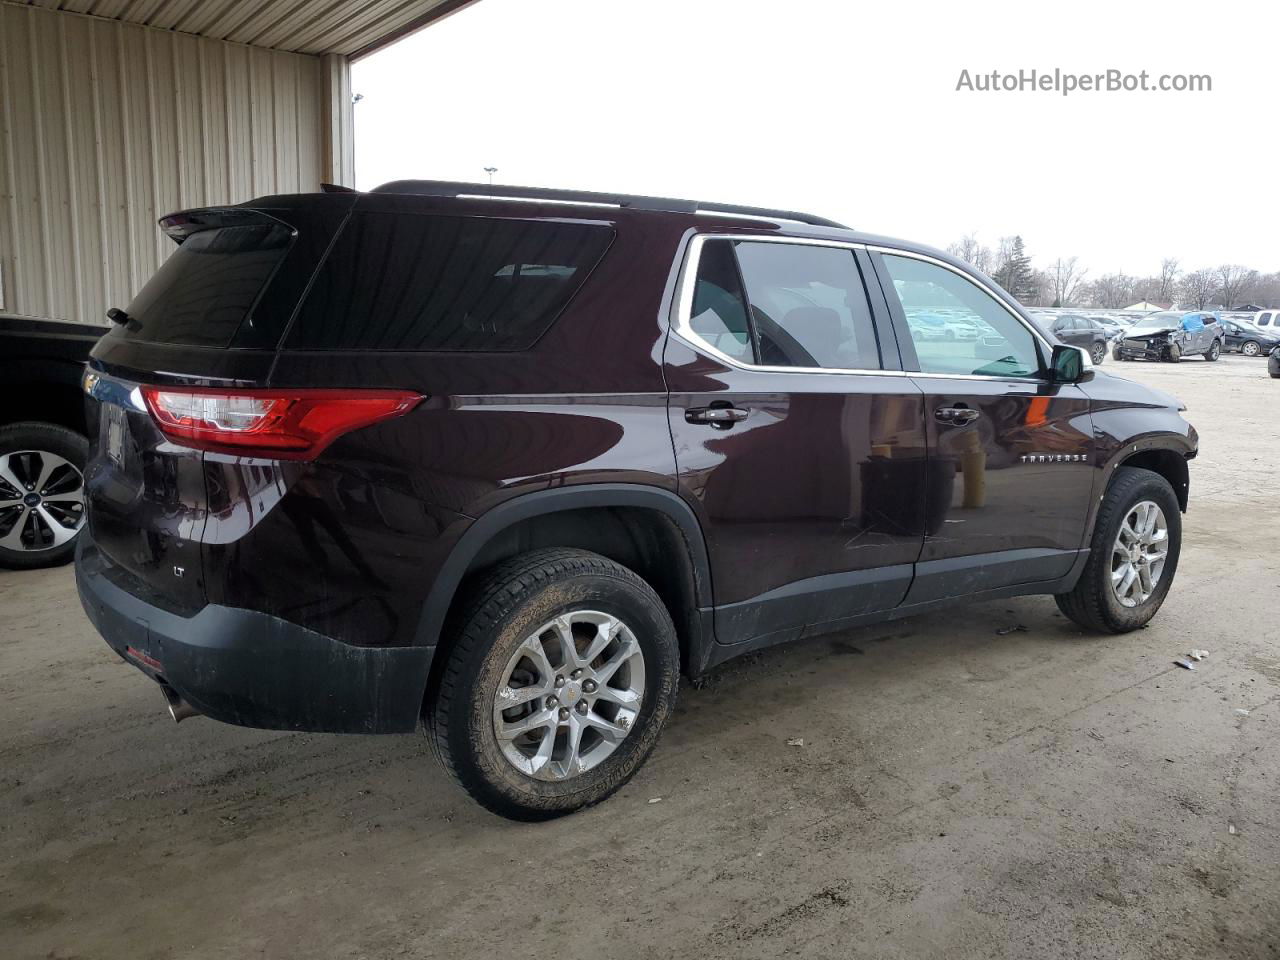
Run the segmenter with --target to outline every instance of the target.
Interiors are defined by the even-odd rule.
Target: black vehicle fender
[[[1152,433],[1129,439],[1123,443],[1106,446],[1100,442],[1096,447],[1098,475],[1081,545],[1090,544],[1099,509],[1117,469],[1123,466],[1136,466],[1152,469],[1169,479],[1182,512],[1188,509],[1189,487],[1187,464],[1197,453],[1197,439],[1194,429],[1188,426],[1189,434],[1166,432]]]
[[[534,517],[587,508],[623,507],[650,509],[660,512],[678,528],[686,545],[692,572],[695,607],[686,618],[687,641],[686,660],[690,672],[696,674],[707,660],[714,637],[711,618],[712,588],[710,565],[704,534],[693,509],[673,491],[637,484],[615,483],[572,485],[521,494],[494,507],[479,516],[460,537],[435,579],[424,603],[416,633],[416,644],[434,647],[443,636],[446,621],[458,591],[477,556],[495,537],[514,525]]]

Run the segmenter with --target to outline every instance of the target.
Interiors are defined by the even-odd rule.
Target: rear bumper
[[[112,649],[147,675],[168,685],[202,714],[228,723],[259,728],[354,733],[412,732],[418,722],[434,647],[356,647],[266,614],[211,603],[189,618],[156,607],[111,583],[104,574],[105,559],[85,535],[77,548],[76,567],[77,589],[87,616]]]

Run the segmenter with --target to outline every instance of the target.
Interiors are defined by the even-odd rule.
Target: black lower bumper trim
[[[352,733],[412,732],[418,722],[434,647],[358,647],[338,641],[268,614],[213,604],[186,618],[151,605],[111,583],[102,572],[103,557],[82,535],[76,562],[77,585],[82,605],[97,630],[117,653],[154,679],[161,679],[202,714],[228,723],[259,728]]]

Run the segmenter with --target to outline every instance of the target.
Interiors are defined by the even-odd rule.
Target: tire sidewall
[[[1130,487],[1124,497],[1107,516],[1095,539],[1094,548],[1102,553],[1095,569],[1104,615],[1119,630],[1137,629],[1149,621],[1161,607],[1175,577],[1180,556],[1182,525],[1182,516],[1175,496],[1167,481],[1153,473]],[[1151,597],[1136,607],[1126,607],[1117,598],[1111,584],[1111,552],[1120,528],[1134,505],[1143,500],[1155,502],[1163,512],[1169,533],[1169,549],[1159,583]]]
[[[673,707],[678,684],[679,666],[675,635],[669,616],[658,600],[624,580],[603,575],[578,575],[555,582],[523,598],[494,625],[491,642],[470,662],[462,680],[466,695],[455,701],[460,714],[450,724],[450,739],[465,738],[451,744],[451,751],[461,766],[473,766],[469,777],[504,806],[513,804],[536,810],[543,807],[548,817],[601,800],[623,785],[650,754]],[[645,659],[646,689],[633,729],[613,753],[591,770],[565,781],[537,781],[513,767],[503,754],[493,727],[493,706],[507,664],[517,647],[540,626],[560,615],[579,610],[596,610],[617,617],[633,632]]]
[[[1260,352],[1260,347],[1256,342],[1248,341],[1241,346],[1241,353],[1247,356],[1257,356]]]
[[[61,456],[77,468],[83,477],[88,457],[88,440],[81,435],[65,427],[41,422],[21,422],[0,428],[0,456],[20,450],[46,451]],[[65,564],[73,558],[78,535],[59,547],[41,551],[16,551],[0,546],[0,568],[19,569],[32,569]]]

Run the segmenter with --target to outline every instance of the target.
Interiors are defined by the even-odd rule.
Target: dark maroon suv
[[[997,285],[946,254],[791,212],[638,197],[416,181],[177,213],[160,222],[178,247],[96,346],[85,381],[93,446],[86,473],[89,526],[76,562],[83,608],[112,647],[160,685],[176,718],[198,714],[249,726],[336,732],[405,732],[424,721],[445,767],[479,802],[508,817],[547,818],[608,797],[639,768],[672,712],[680,673],[693,677],[744,651],[976,599],[1051,593],[1067,616],[1093,631],[1127,632],[1154,616],[1174,579],[1196,435],[1173,398],[1095,371],[1082,350],[1049,341]]]

